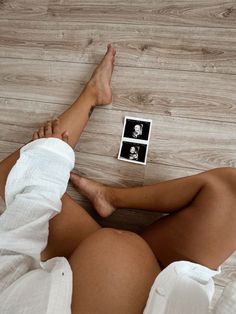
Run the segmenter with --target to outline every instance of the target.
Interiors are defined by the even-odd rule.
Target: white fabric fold
[[[186,261],[178,261],[171,264],[162,271],[156,278],[152,286],[146,306],[143,313],[144,314],[208,314],[210,305],[214,292],[214,282],[212,277],[220,273],[220,268],[217,270],[212,270],[199,264]]]
[[[68,144],[56,138],[34,140],[20,149],[20,157],[9,173],[6,184],[5,191],[6,209],[0,217],[0,314],[30,314],[34,313],[41,314],[66,314],[71,313],[72,281],[72,272],[68,261],[63,257],[54,258],[42,263],[39,256],[47,245],[49,220],[61,211],[61,198],[66,190],[71,170],[74,166],[75,158],[74,151]]]

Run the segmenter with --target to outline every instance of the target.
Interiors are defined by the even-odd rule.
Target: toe
[[[33,135],[32,139],[35,140],[39,138],[38,133],[36,130],[33,134]]]
[[[64,132],[63,132],[62,136],[62,140],[66,142],[67,144],[69,140],[69,135],[67,131],[66,131]]]
[[[112,48],[111,44],[108,44],[107,47],[107,53],[106,51],[107,55],[110,51],[111,53],[111,48]]]
[[[112,54],[113,58],[115,56],[116,52],[115,48],[110,44],[108,44],[107,48],[107,52]]]
[[[45,130],[45,135],[48,137],[52,135],[52,122],[51,121],[47,121],[47,122],[44,128]]]
[[[43,126],[41,127],[40,128],[38,132],[39,137],[41,138],[45,136],[44,133],[44,127]]]
[[[105,57],[110,58],[108,59],[113,59],[113,58],[115,54],[115,50],[111,45],[110,43],[107,47],[107,51]]]
[[[113,58],[115,58],[116,52],[116,51],[112,46],[111,50],[112,48],[112,52]]]
[[[71,172],[70,175],[70,180],[72,180],[76,179],[77,175],[75,173]]]
[[[53,132],[54,133],[60,133],[59,122],[59,118],[58,118],[54,120],[52,124]]]
[[[72,184],[73,182],[73,185],[77,186],[78,185],[81,178],[76,174],[72,172],[70,174],[70,180]]]

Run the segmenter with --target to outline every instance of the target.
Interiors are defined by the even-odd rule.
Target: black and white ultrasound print
[[[124,132],[124,137],[128,138],[144,140],[148,140],[149,138],[149,134],[151,122],[142,120],[126,119],[126,122]]]
[[[149,144],[151,129],[152,124],[152,120],[148,119],[143,119],[132,117],[125,117],[122,135],[118,157],[118,159],[125,161],[142,164],[145,165],[147,161],[147,156]]]

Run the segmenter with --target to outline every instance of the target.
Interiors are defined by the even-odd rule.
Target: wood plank
[[[48,5],[49,1],[47,0],[39,0],[41,1],[35,0],[1,0],[0,3],[0,18],[5,18],[9,19],[14,20],[18,18],[25,20],[28,19],[39,20],[44,19],[47,17]]]
[[[200,73],[184,71],[175,71],[155,69],[149,69],[126,67],[116,67],[114,73],[112,83],[114,96],[112,105],[106,108],[121,110],[128,110],[134,112],[142,112],[168,115],[174,117],[186,117],[196,119],[214,120],[232,122],[236,122],[236,76],[212,73]],[[81,64],[65,62],[30,60],[25,60],[0,58],[0,92],[2,98],[14,98],[38,101],[58,103],[63,105],[72,103],[92,73],[94,66],[87,64]]]
[[[173,0],[155,0],[157,1],[150,0],[146,1],[136,0],[135,2],[131,0],[127,1],[119,0],[94,1],[60,0],[50,0],[48,12],[55,18],[59,20],[81,21],[82,20],[99,22],[104,21],[114,23],[152,24],[167,25],[184,25],[226,27],[235,27],[236,8],[234,1],[230,1],[210,0],[206,1],[202,0],[195,2],[188,0],[182,0],[177,2]]]
[[[203,170],[223,166],[236,166],[236,157],[235,144],[236,146],[235,124],[224,124],[214,121],[195,120],[183,118],[175,118],[167,116],[151,116],[148,114],[142,114],[142,118],[153,118],[153,124],[149,150],[148,161],[152,163],[165,164],[181,167],[186,167]],[[88,124],[86,131],[81,138],[78,149],[84,152],[91,152],[103,155],[109,154],[110,156],[117,157],[119,146],[124,116],[133,114],[128,111],[112,111],[104,109],[95,112]],[[102,134],[97,137],[98,130],[102,130]],[[133,116],[140,117],[140,114],[134,112]],[[98,143],[104,143],[100,146]]]
[[[182,0],[177,2],[172,0],[148,0],[144,1],[140,0],[129,0],[125,1],[121,0],[106,0],[100,1],[92,0],[88,1],[82,0],[48,0],[39,1],[33,0],[1,0],[0,5],[0,18],[30,20],[50,20],[52,19],[60,21],[81,21],[114,23],[137,24],[170,25],[216,27],[232,28],[236,27],[235,21],[236,13],[235,1],[231,0],[201,0],[197,1],[187,0]]]
[[[148,161],[152,163],[164,164],[205,170],[211,168],[229,166],[235,166],[236,158],[235,144],[236,146],[235,124],[222,124],[221,122],[200,120],[183,118],[175,118],[168,116],[152,116],[142,113],[141,117],[148,118],[152,118],[153,124],[149,150]],[[113,111],[104,109],[100,109],[93,114],[90,120],[78,146],[78,149],[84,152],[91,152],[103,155],[109,154],[111,156],[116,157],[118,152],[124,116],[126,115],[130,116],[132,113],[128,111]],[[140,117],[139,113],[133,113],[133,116]],[[104,145],[98,145],[99,139]],[[102,134],[97,136],[100,129]]]
[[[176,166],[174,165],[170,165],[159,163],[153,163],[149,162],[147,165],[145,170],[144,185],[148,185],[156,183],[170,180],[188,176],[194,175],[202,172],[202,170],[198,169],[183,167]]]
[[[188,27],[159,26],[127,25],[123,24],[119,25],[111,25],[107,28],[107,24],[101,23],[59,22],[53,20],[45,21],[32,21],[18,20],[14,21],[4,20],[0,20],[0,57],[8,57],[47,60],[53,60],[77,62],[82,63],[99,63],[107,43],[111,40],[117,50],[117,59],[116,64],[122,66],[145,67],[164,69],[221,73],[236,74],[236,61],[235,57],[236,43],[236,29],[208,28],[196,27],[192,28]]]
[[[1,111],[0,120],[1,124],[9,124],[17,126],[25,126],[29,127],[33,129],[37,128],[46,121],[54,118],[59,115],[66,110],[70,106],[65,104],[53,103],[47,102],[47,103],[36,101],[18,99],[14,99],[0,98],[0,113]]]
[[[236,7],[234,1],[206,0],[195,1],[189,0],[173,1],[175,0],[150,0],[144,1],[140,0],[132,1],[115,0],[97,1],[92,0],[88,1],[80,0],[50,0],[48,13],[54,18],[61,20],[80,21],[82,20],[99,22],[104,21],[114,23],[150,24],[169,25],[184,25],[226,27],[235,27]]]
[[[123,117],[132,115],[136,117],[152,118],[153,122],[148,158],[148,162],[152,164],[161,164],[199,170],[205,170],[218,167],[232,166],[236,166],[236,141],[235,124],[229,123],[223,123],[215,121],[211,121],[163,116],[135,113],[127,111],[100,109],[94,111],[77,147],[78,151],[85,153],[111,157],[116,160],[118,154],[123,124]],[[30,140],[34,129],[32,126],[28,127],[26,119],[22,116],[20,120],[18,115],[16,115],[12,112],[10,117],[8,117],[8,123],[4,122],[1,126],[0,140],[4,140],[21,142]],[[146,173],[147,178],[151,178],[159,171],[151,168]],[[30,108],[33,116],[34,109]],[[118,161],[118,165],[125,163]],[[134,165],[143,168],[143,165]]]
[[[140,186],[143,184],[145,169],[142,165],[136,164],[132,164],[132,166],[128,163],[122,162],[116,159],[109,156],[100,156],[95,154],[91,154],[80,152],[76,152],[76,162],[75,171],[81,175],[87,177],[105,184],[118,186],[122,187],[129,186]]]

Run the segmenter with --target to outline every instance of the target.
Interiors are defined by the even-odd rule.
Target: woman
[[[0,313],[69,313],[71,307],[72,313],[87,314],[113,314],[162,313],[170,306],[172,284],[185,276],[185,286],[192,288],[183,290],[184,299],[174,308],[183,312],[172,311],[168,313],[202,313],[208,304],[200,292],[199,273],[203,274],[207,285],[202,288],[210,301],[210,293],[214,271],[236,248],[236,234],[235,227],[236,217],[235,204],[236,170],[232,168],[215,169],[191,176],[143,187],[127,188],[115,188],[102,185],[71,173],[70,179],[76,188],[90,199],[98,213],[105,218],[110,215],[118,208],[135,208],[157,211],[170,214],[151,225],[138,235],[128,231],[103,228],[78,204],[65,192],[70,172],[75,164],[73,150],[88,120],[94,106],[109,104],[112,98],[110,83],[115,59],[115,49],[109,44],[107,53],[78,98],[71,107],[59,116],[58,120],[50,121],[33,134],[32,141],[5,159],[0,164],[0,192],[3,200],[6,196],[6,209],[0,219]],[[198,298],[198,307],[202,312],[194,312],[186,302],[186,292],[193,291]],[[191,282],[186,279],[187,271],[194,274]],[[168,290],[163,292],[160,282]],[[154,300],[158,300],[157,307]],[[194,280],[195,286],[191,286]]]

